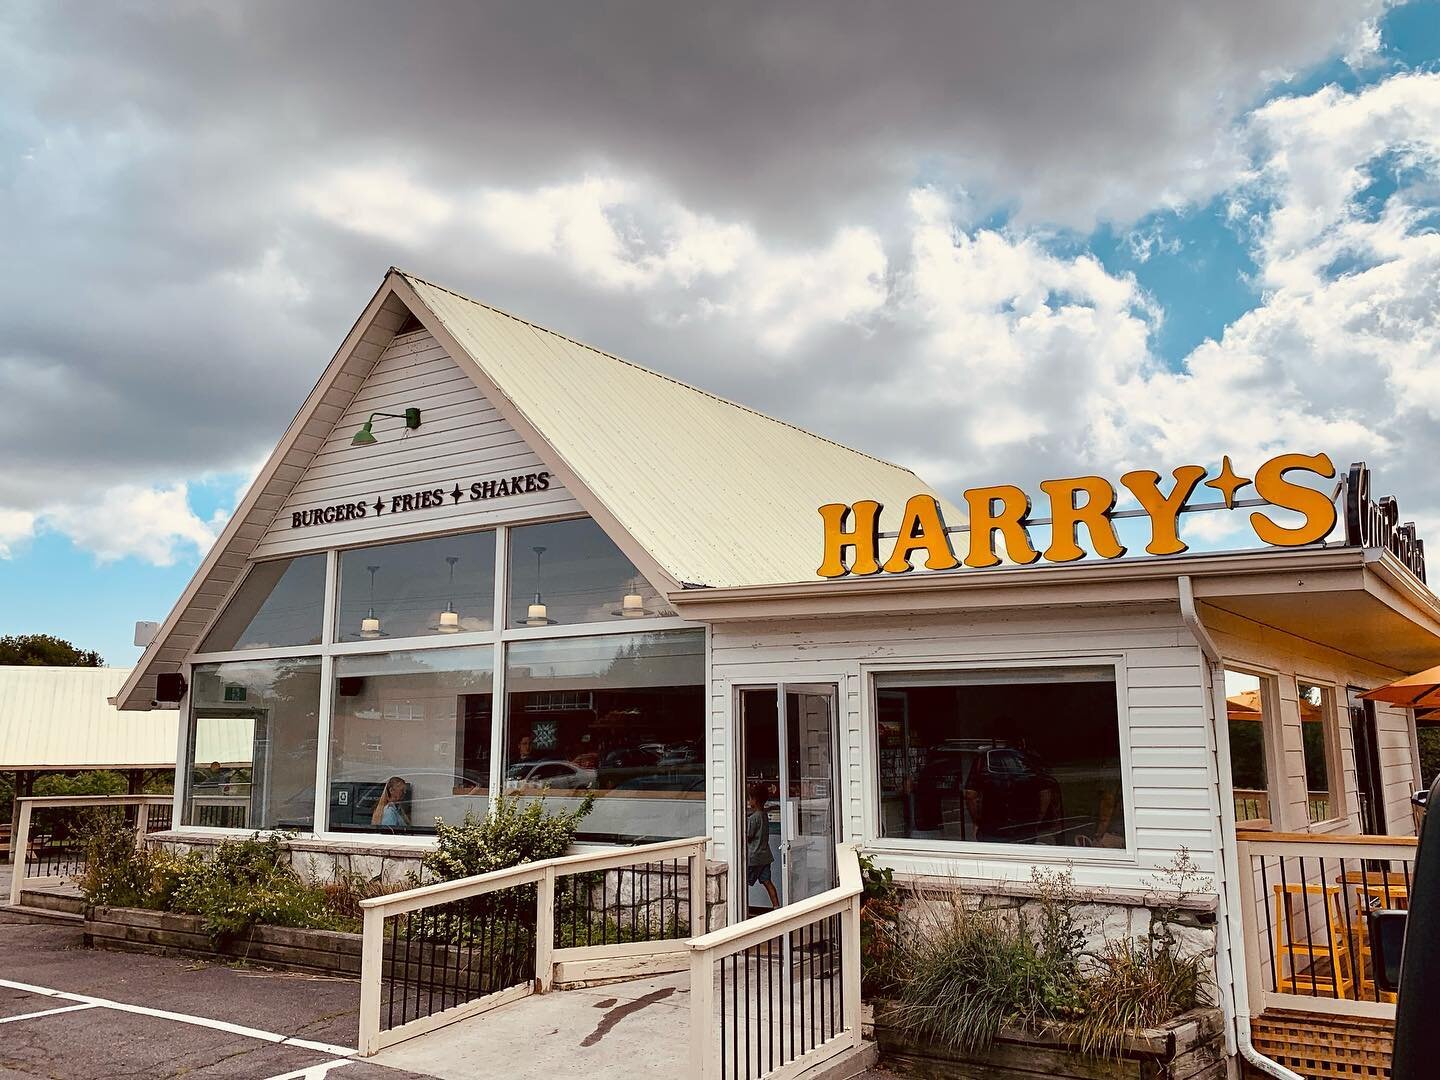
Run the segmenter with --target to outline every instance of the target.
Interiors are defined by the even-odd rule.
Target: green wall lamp
[[[379,417],[403,419],[407,429],[412,430],[417,429],[420,424],[420,410],[414,407],[405,409],[404,414],[397,414],[382,412],[373,412],[353,437],[351,441],[352,445],[365,445],[372,444],[377,441],[372,432],[373,420]]]

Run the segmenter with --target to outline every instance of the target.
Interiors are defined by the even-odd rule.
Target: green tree
[[[0,635],[0,665],[103,667],[103,659],[99,653],[93,650],[81,650],[69,641],[48,634]]]

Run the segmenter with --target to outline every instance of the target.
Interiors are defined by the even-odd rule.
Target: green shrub
[[[297,928],[336,929],[341,925],[341,918],[328,908],[324,887],[301,879],[288,862],[282,833],[263,837],[258,833],[248,839],[223,841],[210,860],[197,861],[181,873],[170,899],[169,910],[200,916],[207,931],[214,937],[242,933],[259,924]]]
[[[126,824],[123,813],[116,810],[95,810],[80,816],[76,832],[85,858],[85,870],[77,882],[87,904],[96,906],[141,907],[149,891],[151,871],[149,852],[137,849],[134,828]]]
[[[437,820],[436,847],[421,858],[424,874],[441,881],[454,880],[564,855],[573,843],[579,824],[593,810],[594,798],[592,793],[573,811],[547,812],[543,799],[522,799],[500,796],[493,801],[488,815],[479,819],[468,810],[460,824],[449,825]]]
[[[869,996],[886,993],[893,988],[898,976],[895,966],[895,951],[893,946],[900,916],[900,892],[891,869],[879,867],[868,854],[860,854],[859,859],[863,889],[861,900],[861,937],[862,995]]]

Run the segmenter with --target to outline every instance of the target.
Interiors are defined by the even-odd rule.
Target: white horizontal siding
[[[735,745],[734,688],[780,681],[835,681],[841,684],[840,781],[845,838],[877,847],[871,812],[871,684],[874,671],[900,666],[940,668],[1063,658],[1118,663],[1123,701],[1123,740],[1130,748],[1131,787],[1126,796],[1126,811],[1135,828],[1134,852],[1106,852],[1095,862],[1084,849],[1066,849],[1059,857],[1075,856],[1075,878],[1084,887],[1145,888],[1184,846],[1204,871],[1214,872],[1216,861],[1211,798],[1213,760],[1206,750],[1205,709],[1200,653],[1174,613],[1140,608],[1042,614],[987,613],[876,618],[837,618],[713,626],[712,632],[711,763],[711,826],[719,858],[731,857],[734,808],[727,793],[741,784]],[[886,856],[897,868],[994,880],[1028,880],[1031,862],[992,856],[979,846],[953,846],[953,855]]]
[[[556,517],[579,512],[578,505],[553,475],[548,490],[472,502],[467,489],[472,482],[547,470],[545,465],[427,330],[396,336],[355,391],[352,400],[336,417],[255,550],[256,557],[508,523]],[[458,504],[448,497],[440,507],[293,529],[291,514],[296,511],[361,501],[371,504],[403,493],[436,489],[451,490],[458,484],[463,492]],[[421,427],[409,433],[398,420],[377,419],[374,428],[378,443],[352,447],[351,438],[372,412],[402,413],[408,406],[421,409]]]

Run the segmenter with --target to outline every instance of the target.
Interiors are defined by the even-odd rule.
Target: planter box
[[[1039,1077],[1064,1080],[1222,1080],[1226,1075],[1223,1017],[1218,1009],[1195,1009],[1166,1024],[1127,1040],[1119,1058],[1096,1058],[1079,1053],[1075,1038],[1066,1025],[1055,1025],[1043,1034],[1004,1030],[988,1050],[972,1053],[952,1052],[899,1031],[887,1024],[883,1005],[876,1010],[875,1035],[881,1051],[882,1063],[913,1076],[942,1080],[1035,1080]]]
[[[125,908],[91,907],[84,912],[84,943],[89,947],[227,961],[242,960],[276,968],[323,974],[358,977],[361,963],[361,936],[330,931],[257,926],[249,933],[212,940],[197,916]]]

